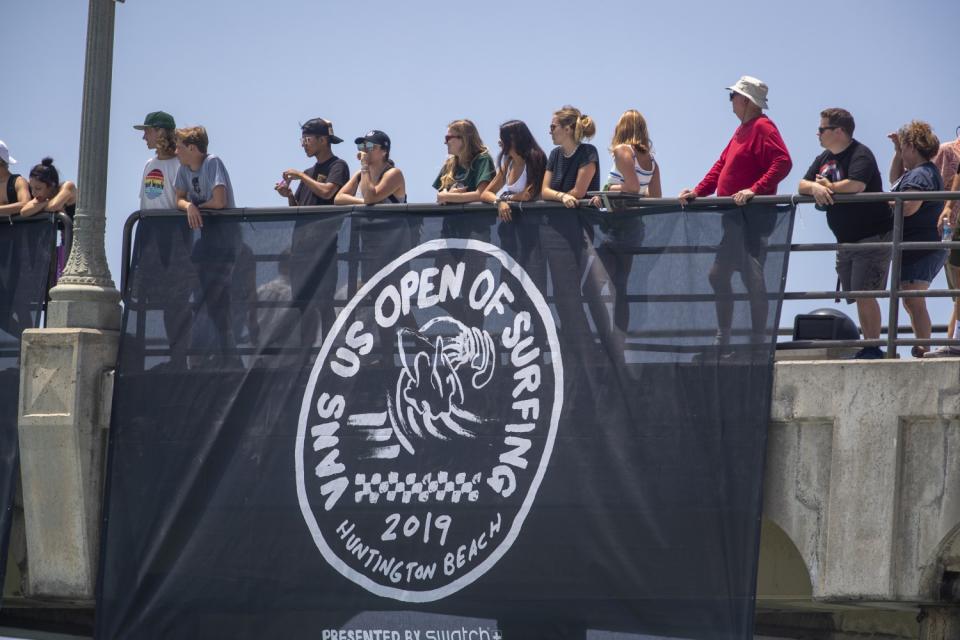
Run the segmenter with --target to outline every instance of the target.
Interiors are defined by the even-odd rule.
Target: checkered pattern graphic
[[[358,489],[355,493],[355,503],[361,503],[368,500],[370,504],[375,504],[382,499],[386,502],[399,502],[405,504],[435,502],[474,502],[478,499],[481,473],[477,473],[468,479],[466,472],[451,474],[445,471],[435,473],[431,472],[420,477],[415,473],[407,473],[402,478],[399,472],[373,473],[368,477],[363,473],[355,475],[355,485]]]

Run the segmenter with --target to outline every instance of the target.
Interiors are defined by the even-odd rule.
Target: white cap
[[[767,109],[767,98],[768,88],[766,84],[759,79],[749,76],[742,76],[735,85],[725,88],[744,96],[757,106],[763,109]]]
[[[7,145],[0,139],[0,160],[4,161],[7,164],[16,164],[17,161],[10,154]]]

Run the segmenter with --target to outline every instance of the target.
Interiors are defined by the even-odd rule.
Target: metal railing
[[[835,243],[798,243],[789,245],[789,252],[823,252],[839,250],[866,251],[889,247],[892,253],[889,285],[886,290],[864,291],[785,291],[783,301],[851,299],[888,299],[888,326],[882,327],[881,334],[886,333],[886,338],[870,340],[826,340],[790,341],[790,348],[799,349],[844,347],[886,346],[886,358],[895,358],[898,346],[960,346],[960,340],[945,338],[900,338],[901,333],[912,329],[908,326],[899,326],[899,301],[905,298],[939,298],[960,296],[960,289],[903,290],[899,287],[903,250],[960,249],[960,241],[903,242],[903,202],[960,200],[960,192],[888,192],[850,195],[834,194],[833,199],[836,204],[854,203],[893,202],[893,229],[891,242]],[[446,215],[456,211],[495,210],[492,206],[478,203],[465,205],[437,205],[433,203],[408,203],[367,206],[349,206],[244,208],[203,213],[251,220],[302,213],[349,214],[354,212],[381,213],[414,210],[421,215]],[[664,208],[699,210],[737,207],[732,197],[699,198],[685,204],[674,198],[651,198],[613,192],[590,193],[578,204],[587,208],[593,195],[603,195],[606,204],[617,208],[642,209],[661,209],[650,213],[665,213]],[[125,220],[122,249],[121,290],[126,295],[131,256],[133,231],[137,222],[143,218],[184,216],[181,211],[136,211]],[[787,205],[814,204],[812,196],[793,195],[755,196],[749,204]],[[556,209],[557,203],[532,202],[514,204],[525,210]],[[680,250],[708,253],[715,251],[714,247],[680,248]],[[637,253],[658,252],[665,248],[641,248]],[[645,296],[645,300],[665,298],[670,296]],[[786,328],[778,328],[778,335],[788,335]],[[734,299],[746,299],[748,294],[735,294]],[[944,330],[943,325],[936,325],[933,330]],[[771,246],[771,250],[788,248]],[[698,297],[686,295],[684,299]],[[636,296],[628,296],[633,302]]]

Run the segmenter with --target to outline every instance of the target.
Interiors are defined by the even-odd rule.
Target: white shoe
[[[928,352],[924,355],[924,359],[931,358],[960,358],[960,347],[948,346],[942,346],[934,350]]]

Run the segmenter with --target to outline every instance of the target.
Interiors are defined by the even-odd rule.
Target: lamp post
[[[115,7],[115,0],[89,0],[89,6],[78,180],[79,199],[74,222],[74,241],[63,276],[51,291],[46,328],[25,330],[22,336],[18,424],[27,568],[26,595],[38,598],[68,599],[92,605],[97,573],[104,462],[120,330],[120,296],[109,273],[105,253],[105,215]]]
[[[72,249],[62,276],[50,293],[48,327],[61,327],[118,330],[120,325],[119,294],[111,277],[105,255],[106,193],[114,31],[115,0],[90,0],[89,7],[81,126],[78,183],[79,187],[77,208],[74,220],[74,237]]]

